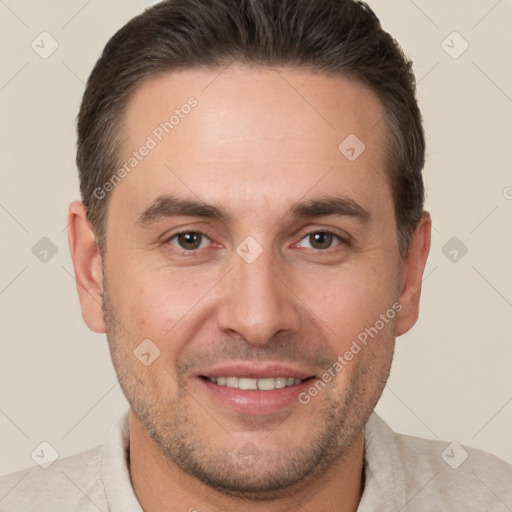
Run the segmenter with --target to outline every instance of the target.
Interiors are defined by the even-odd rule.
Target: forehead
[[[226,68],[190,70],[169,73],[146,81],[135,91],[125,110],[120,157],[121,165],[133,159],[134,152],[138,153],[136,165],[129,169],[129,176],[115,187],[112,200],[121,195],[139,210],[151,200],[167,192],[196,196],[208,202],[221,202],[229,192],[230,204],[233,208],[268,204],[291,203],[313,191],[338,191],[367,203],[377,202],[377,196],[388,205],[391,197],[384,170],[386,139],[383,106],[373,91],[362,83],[345,77],[329,77],[322,74],[287,69],[246,67],[239,65]],[[151,149],[139,151],[145,146]]]

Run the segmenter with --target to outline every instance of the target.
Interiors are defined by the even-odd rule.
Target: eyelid
[[[181,234],[190,233],[196,233],[202,235],[210,240],[213,240],[207,233],[208,230],[203,227],[196,227],[184,225],[184,226],[177,227],[170,229],[160,236],[159,239],[161,242],[166,243],[171,239]]]
[[[329,233],[336,236],[348,244],[353,239],[352,235],[343,229],[338,227],[322,225],[316,225],[312,223],[304,227],[299,230],[297,236],[301,239],[308,235],[321,232],[322,233]]]

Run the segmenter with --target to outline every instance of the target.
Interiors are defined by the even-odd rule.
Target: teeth
[[[212,378],[208,378],[209,381],[218,385],[245,390],[272,390],[300,384],[301,380],[292,377],[286,378],[288,377],[266,378],[256,379],[241,377],[216,377]]]
[[[236,377],[227,377],[226,380],[226,386],[232,388],[238,388],[238,380],[240,380]]]
[[[263,378],[257,380],[257,386],[259,390],[271,390],[275,389],[275,379],[273,378]]]
[[[277,377],[279,378],[275,378],[275,388],[277,389],[279,389],[283,388],[287,386],[287,378],[281,377]]]
[[[244,390],[256,390],[257,388],[258,381],[256,379],[244,378],[239,378],[238,381],[238,385],[239,389]]]

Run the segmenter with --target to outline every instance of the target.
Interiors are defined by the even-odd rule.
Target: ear
[[[101,256],[90,221],[87,219],[85,206],[80,201],[75,201],[70,204],[68,212],[68,240],[75,273],[75,277],[83,318],[88,327],[93,331],[99,333],[105,333],[105,325],[102,304],[103,300],[101,296],[103,289],[102,285],[103,281]]]
[[[430,216],[427,212],[421,218],[411,238],[409,245],[408,253],[403,264],[401,280],[401,284],[399,301],[402,306],[397,322],[397,337],[410,330],[416,322],[419,314],[419,305],[422,280],[425,267],[430,248],[431,236],[431,220]]]

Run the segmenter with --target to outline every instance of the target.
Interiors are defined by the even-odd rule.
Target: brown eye
[[[312,248],[318,250],[324,250],[329,249],[334,246],[339,244],[341,240],[339,236],[331,232],[327,231],[319,231],[307,234],[301,241],[302,244],[305,240],[308,243],[305,245],[301,245],[301,247],[307,247]],[[335,240],[338,240],[338,244],[334,244]]]
[[[188,251],[192,251],[202,247],[203,241],[208,239],[205,235],[199,232],[189,231],[191,232],[186,232],[178,233],[171,237],[167,240],[173,245],[177,247]],[[178,243],[172,243],[174,239]]]
[[[330,233],[324,232],[320,232],[310,235],[310,241],[312,246],[317,249],[326,249],[330,247],[334,236]]]

